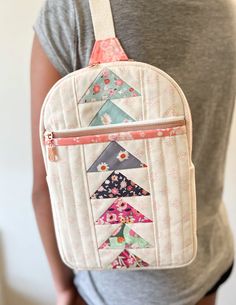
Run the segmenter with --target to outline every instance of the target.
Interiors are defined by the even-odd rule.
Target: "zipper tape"
[[[99,135],[102,134],[120,132],[126,132],[138,130],[157,129],[161,129],[182,126],[187,124],[183,116],[179,116],[178,119],[174,117],[166,119],[151,120],[147,121],[129,122],[125,123],[110,125],[95,126],[82,128],[62,130],[52,131],[46,130],[44,134],[53,133],[53,138],[64,137],[69,137],[76,136],[74,137],[83,136]]]
[[[96,134],[79,136],[71,136],[71,134],[67,133],[67,136],[59,137],[59,132],[55,138],[53,132],[45,132],[45,139],[44,143],[47,147],[48,153],[48,159],[51,161],[57,161],[58,159],[56,148],[56,146],[62,146],[79,145],[101,143],[106,142],[117,141],[138,140],[143,139],[147,139],[161,137],[169,137],[184,134],[186,134],[186,125],[181,125],[177,126],[165,128],[150,129],[150,128],[138,130],[133,130],[117,132],[109,133]]]

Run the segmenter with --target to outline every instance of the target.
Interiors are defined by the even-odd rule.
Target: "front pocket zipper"
[[[58,156],[56,146],[61,146],[78,145],[104,142],[113,141],[132,140],[149,138],[171,136],[186,133],[186,122],[183,116],[182,118],[175,119],[154,120],[145,122],[136,122],[128,123],[125,125],[117,124],[113,126],[105,126],[85,128],[67,130],[55,131],[55,132],[47,130],[44,133],[44,143],[47,147],[48,155],[48,159],[51,161],[58,161]]]

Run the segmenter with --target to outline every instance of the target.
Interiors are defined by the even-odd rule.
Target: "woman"
[[[42,103],[46,94],[54,83],[62,77],[71,72],[87,65],[94,42],[94,37],[88,0],[47,0],[43,6],[34,26],[35,32],[32,54],[31,74],[32,100],[32,129],[34,176],[32,199],[39,228],[54,279],[57,296],[57,305],[81,304],[112,305],[128,303],[134,305],[146,304],[173,305],[215,305],[216,291],[229,275],[232,269],[234,254],[233,240],[222,198],[226,152],[235,100],[236,78],[236,70],[235,19],[233,2],[217,0],[168,0],[111,1],[114,20],[117,35],[130,58],[156,66],[167,72],[179,83],[186,95],[190,105],[193,121],[193,160],[196,170],[198,225],[198,253],[194,262],[187,266],[179,269],[123,272],[91,272],[87,271],[79,272],[74,278],[74,273],[62,263],[58,252],[53,225],[48,191],[45,179],[45,172],[38,135],[39,116]]]

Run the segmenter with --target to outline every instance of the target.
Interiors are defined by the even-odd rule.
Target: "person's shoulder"
[[[73,8],[76,2],[76,0],[44,0],[43,4],[41,5],[43,6],[47,6],[49,8],[54,8],[52,9],[56,8],[65,7],[69,7]]]
[[[45,0],[42,5],[41,7],[41,11],[47,12],[50,14],[54,15],[55,17],[64,16],[68,15],[69,16],[73,14],[76,6],[76,0]]]
[[[40,40],[41,44],[49,58],[62,76],[74,71],[75,67],[75,57],[76,49],[75,40],[76,30],[75,9],[75,5],[74,0],[47,0],[43,2],[41,7],[36,20],[33,26],[35,32]]]

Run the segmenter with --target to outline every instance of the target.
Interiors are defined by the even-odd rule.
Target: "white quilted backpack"
[[[61,256],[65,264],[76,270],[104,270],[109,269],[124,270],[177,268],[188,265],[195,259],[197,250],[195,169],[191,159],[192,149],[192,123],[189,105],[181,89],[171,77],[160,69],[148,64],[129,60],[115,34],[110,4],[109,0],[90,0],[90,4],[96,40],[88,67],[79,70],[69,74],[57,82],[49,92],[41,109],[40,126],[40,139],[46,170],[57,240]]]

